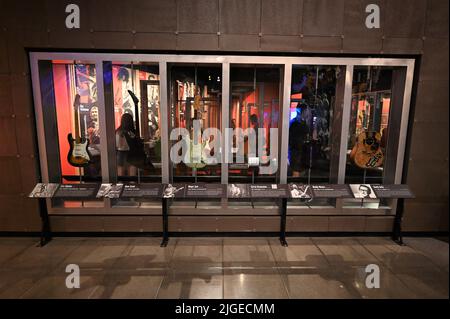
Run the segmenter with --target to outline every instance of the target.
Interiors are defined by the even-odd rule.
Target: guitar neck
[[[79,114],[79,105],[75,105],[74,107],[74,111],[75,127],[75,138],[77,143],[80,143],[81,141],[80,131]]]
[[[136,135],[139,139],[140,135],[140,117],[139,119],[140,115],[139,112],[138,103],[135,103],[135,113],[136,129]]]

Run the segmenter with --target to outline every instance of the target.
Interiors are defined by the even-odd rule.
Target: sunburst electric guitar
[[[363,132],[358,135],[357,141],[351,152],[350,157],[354,164],[359,167],[365,169],[373,169],[378,167],[382,165],[384,160],[384,156],[380,146],[381,146],[381,134],[377,132]]]
[[[68,140],[70,147],[68,155],[68,161],[72,166],[79,167],[84,167],[88,165],[91,161],[91,155],[88,149],[89,143],[89,139],[80,136],[79,117],[80,95],[76,93],[73,106],[74,106],[75,128],[75,139],[71,133],[68,134]]]

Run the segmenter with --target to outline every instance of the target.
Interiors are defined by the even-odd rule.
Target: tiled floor
[[[166,248],[159,248],[160,238],[56,238],[43,248],[36,247],[37,238],[0,238],[0,298],[448,298],[449,268],[449,246],[446,242],[431,238],[405,238],[406,246],[398,246],[387,238],[362,237],[354,238],[295,238],[289,237],[289,247],[282,247],[276,238],[172,238]],[[70,289],[66,287],[66,267],[70,264],[77,264],[80,268],[80,289]],[[367,289],[365,266],[376,263],[380,270],[380,288]]]

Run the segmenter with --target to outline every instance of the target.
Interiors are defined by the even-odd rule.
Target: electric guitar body
[[[68,155],[68,161],[72,166],[79,167],[84,167],[88,165],[91,161],[91,155],[88,149],[89,144],[89,140],[85,138],[80,138],[79,142],[77,139],[73,137],[72,133],[68,133],[68,140],[70,147]]]
[[[384,160],[384,156],[381,147],[381,134],[377,132],[363,132],[358,135],[356,143],[352,150],[350,154],[350,158],[355,165],[363,169],[373,169],[378,167],[382,165]]]
[[[74,102],[75,126],[75,138],[70,132],[68,135],[68,140],[70,148],[67,158],[69,163],[73,166],[78,167],[84,167],[88,165],[91,161],[91,155],[88,149],[89,144],[89,140],[85,138],[80,136],[79,120],[78,111],[80,103],[80,95],[76,94]]]

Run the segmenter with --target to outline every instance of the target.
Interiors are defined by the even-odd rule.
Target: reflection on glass
[[[183,128],[188,130],[190,134],[190,152],[186,153],[184,159],[179,163],[173,163],[172,172],[173,181],[220,181],[221,169],[220,163],[215,163],[207,164],[205,160],[205,154],[209,153],[209,157],[218,154],[220,150],[214,148],[214,136],[202,136],[206,129],[211,128],[221,129],[221,105],[222,71],[220,66],[210,65],[212,66],[200,65],[192,66],[176,64],[170,66],[170,116],[171,128]],[[194,143],[194,121],[199,121],[200,125],[201,135]],[[173,145],[179,141],[172,141]]]
[[[118,180],[143,181],[161,181],[161,141],[159,121],[160,117],[159,94],[159,69],[157,65],[137,64],[126,64],[114,63],[112,67],[112,72],[114,99],[116,158]]]
[[[94,64],[69,63],[53,61],[52,65],[54,90],[58,131],[58,141],[60,153],[60,164],[63,181],[74,182],[81,180],[86,181],[93,181],[100,180],[101,173],[100,156],[100,135],[97,99],[96,70]],[[68,141],[69,133],[72,139]]]
[[[391,106],[391,94],[392,68],[386,67],[377,67],[366,66],[362,67],[355,67],[353,78],[352,95],[351,114],[349,128],[346,175],[346,183],[382,183],[384,161],[386,157],[386,150],[390,108]]]
[[[230,68],[231,89],[230,112],[230,126],[233,130],[240,129],[244,131],[250,128],[254,130],[247,136],[243,134],[234,134],[232,143],[233,163],[229,163],[229,182],[276,182],[278,171],[277,154],[270,154],[270,143],[271,139],[270,132],[270,128],[278,128],[279,122],[280,67],[253,66],[243,67],[235,65]],[[257,151],[261,145],[263,154],[249,154],[249,142],[252,138],[251,134],[255,134],[256,145],[255,145]],[[269,166],[270,157],[274,159],[273,168],[268,174],[260,174],[258,163]],[[265,128],[265,133],[262,138],[258,138],[258,128]],[[236,159],[238,154],[243,154],[244,158],[244,163],[239,163]],[[243,150],[239,149],[243,146]]]
[[[330,138],[332,118],[335,107],[336,87],[336,80],[341,74],[341,68],[334,66],[294,66],[292,74],[292,81],[290,115],[288,153],[289,165],[287,180],[307,183],[313,182],[329,182],[330,173],[331,143]]]

